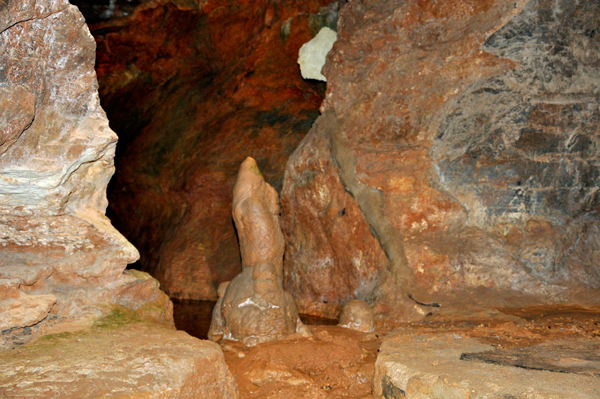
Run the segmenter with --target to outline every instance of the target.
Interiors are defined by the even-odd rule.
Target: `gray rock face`
[[[580,2],[535,0],[530,2],[520,14],[486,41],[481,49],[498,57],[513,60],[515,67],[499,75],[477,81],[459,97],[455,106],[442,123],[431,151],[442,186],[468,210],[468,224],[486,230],[502,224],[508,235],[514,226],[521,226],[533,219],[550,224],[557,232],[523,243],[516,243],[507,256],[516,256],[528,272],[543,281],[553,283],[569,277],[590,288],[600,287],[595,263],[574,256],[572,245],[583,240],[588,242],[588,251],[597,251],[597,232],[585,227],[585,220],[596,219],[595,211],[600,204],[600,139],[598,135],[600,87],[600,42],[596,30],[600,20],[598,3],[591,1]],[[579,265],[572,268],[575,258]]]
[[[600,203],[598,188],[600,173],[600,140],[597,131],[600,121],[598,102],[600,96],[599,41],[595,30],[600,23],[596,2],[546,1],[535,0],[530,2],[520,14],[486,41],[481,49],[498,57],[515,61],[516,67],[500,75],[478,81],[462,94],[440,128],[432,149],[443,185],[469,209],[469,224],[481,227],[497,223],[518,223],[535,216],[542,217],[554,224],[564,224],[581,213],[596,209]]]

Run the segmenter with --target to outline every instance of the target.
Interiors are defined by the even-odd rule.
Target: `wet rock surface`
[[[47,335],[16,350],[0,354],[0,395],[4,398],[140,398],[186,398],[231,399],[239,398],[238,388],[226,364],[220,347],[214,343],[193,338],[186,333],[155,324],[141,322],[136,313],[122,308],[113,308],[112,313],[94,324],[91,329],[70,333]]]
[[[347,4],[339,13],[338,37],[324,70],[329,86],[320,119],[289,160],[282,192],[283,228],[288,244],[286,256],[286,287],[300,299],[299,306],[324,315],[331,303],[342,304],[351,299],[388,303],[410,296],[423,304],[442,293],[457,290],[512,291],[569,301],[577,296],[576,291],[595,289],[598,283],[597,264],[580,249],[584,241],[590,254],[598,252],[594,226],[597,221],[597,72],[598,37],[594,33],[598,12],[597,2],[505,1],[464,1],[455,2],[383,1]],[[324,288],[307,278],[315,273],[337,282]],[[354,275],[370,275],[370,284],[357,291]],[[325,232],[334,227],[352,236],[338,239]],[[353,242],[346,251],[334,251],[346,241]],[[372,241],[370,252],[359,247]]]
[[[303,331],[302,326],[293,297],[283,289],[282,279],[283,269],[284,242],[279,223],[279,204],[277,192],[264,179],[254,159],[249,157],[242,163],[234,189],[233,200],[233,215],[240,243],[243,267],[242,272],[228,284],[222,283],[219,288],[219,299],[213,311],[213,319],[209,333],[209,337],[214,340],[227,339],[237,340],[249,345],[285,338],[298,330]]]
[[[324,84],[302,80],[296,61],[299,47],[312,38],[335,12],[321,15],[318,11],[327,1],[278,2],[266,1],[229,3],[221,0],[203,1],[144,1],[128,16],[96,23],[91,26],[98,48],[97,68],[102,101],[114,129],[120,136],[114,185],[109,192],[111,214],[120,231],[140,249],[142,256],[140,267],[157,278],[170,297],[216,300],[218,283],[232,280],[241,270],[239,248],[231,216],[232,193],[239,164],[248,156],[255,158],[266,180],[279,192],[287,158],[310,128],[316,117],[324,92]]]

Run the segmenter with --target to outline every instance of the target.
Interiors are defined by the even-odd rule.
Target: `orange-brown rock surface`
[[[324,24],[331,23],[336,16],[335,10],[319,14],[320,7],[326,4],[326,0],[283,2],[266,0],[234,2],[211,0],[207,1],[144,1],[128,16],[95,23],[91,28],[98,45],[97,68],[103,105],[120,140],[114,185],[109,192],[110,204],[109,212],[120,231],[134,243],[141,253],[140,267],[160,280],[162,288],[174,298],[216,299],[219,282],[230,280],[241,271],[239,247],[231,218],[232,191],[239,165],[248,155],[255,158],[266,179],[276,190],[280,190],[284,167],[288,157],[312,125],[325,92],[323,83],[303,81],[296,63],[298,49]],[[102,20],[92,15],[89,20]]]
[[[303,327],[299,317],[293,297],[282,288],[284,242],[279,223],[279,202],[277,192],[264,179],[254,159],[249,157],[241,164],[233,195],[233,215],[240,243],[243,267],[242,272],[227,285],[223,293],[219,293],[219,299],[213,313],[209,337],[214,340],[231,339],[243,342],[249,345],[285,338]]]
[[[311,326],[316,334],[308,338],[295,336],[285,340],[263,343],[250,348],[230,341],[225,347],[225,358],[238,382],[241,399],[315,399],[334,398],[373,399],[372,389],[375,363],[380,343],[375,334],[366,334],[335,326]]]
[[[359,300],[351,300],[344,306],[341,312],[339,322],[339,326],[362,332],[373,332],[375,329],[375,322],[373,312],[370,306],[365,301]]]
[[[506,299],[515,294],[530,294],[552,301],[570,301],[574,292],[599,288],[598,262],[583,253],[598,254],[597,216],[599,171],[598,166],[598,68],[597,2],[473,0],[431,2],[418,0],[350,2],[339,11],[338,37],[324,69],[328,87],[320,118],[288,162],[282,195],[282,224],[287,243],[285,285],[299,300],[299,310],[323,314],[353,298],[386,302],[409,297],[424,303],[442,292],[477,290],[478,295],[500,290]],[[398,307],[376,307],[383,313],[396,311]]]
[[[0,251],[0,349],[11,349],[42,333],[82,327],[109,312],[112,305],[122,304],[172,327],[172,306],[168,298],[145,273],[123,272],[128,263],[138,260],[138,252],[111,224],[104,214],[107,205],[106,186],[114,171],[113,159],[117,140],[100,105],[94,68],[95,43],[79,10],[65,1],[24,2],[10,0],[0,10],[0,102],[2,109],[0,116]]]

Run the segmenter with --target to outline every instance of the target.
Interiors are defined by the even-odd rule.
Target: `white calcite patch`
[[[303,79],[313,79],[323,81],[327,81],[326,77],[321,72],[322,68],[325,64],[327,55],[332,48],[334,43],[337,39],[337,33],[330,28],[324,27],[319,32],[313,39],[306,43],[300,48],[298,62]]]

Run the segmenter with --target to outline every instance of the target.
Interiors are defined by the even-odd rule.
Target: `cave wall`
[[[262,0],[231,2],[212,0],[208,1],[144,1],[129,15],[97,22],[90,26],[98,47],[97,69],[102,103],[120,140],[117,152],[117,173],[109,191],[109,214],[118,228],[141,250],[140,267],[160,280],[162,288],[174,298],[216,299],[216,288],[220,282],[230,280],[242,270],[236,234],[231,217],[232,191],[239,165],[248,156],[255,158],[268,183],[280,191],[286,160],[316,119],[325,88],[324,84],[302,80],[296,62],[298,49],[315,34],[322,25],[334,25],[337,18],[337,3],[320,11],[326,2],[321,0],[284,2]]]
[[[288,161],[282,193],[282,223],[287,243],[285,264],[286,286],[298,300],[301,311],[330,315],[344,303],[353,298],[390,301],[400,297],[435,299],[457,291],[481,298],[500,292],[495,300],[516,303],[526,295],[544,301],[585,301],[596,297],[600,286],[598,218],[598,96],[599,74],[598,1],[443,1],[350,1],[339,13],[338,38],[323,70],[328,82],[321,117]]]
[[[40,334],[88,324],[110,311],[110,306],[119,304],[137,310],[149,302],[156,301],[158,311],[154,315],[159,321],[172,324],[172,308],[168,298],[158,290],[155,281],[141,274],[124,273],[125,267],[139,257],[137,250],[114,228],[104,214],[107,206],[106,187],[114,171],[113,159],[117,140],[100,105],[94,68],[95,43],[79,10],[65,0],[9,1],[0,5],[0,317],[0,350],[15,347]]]

